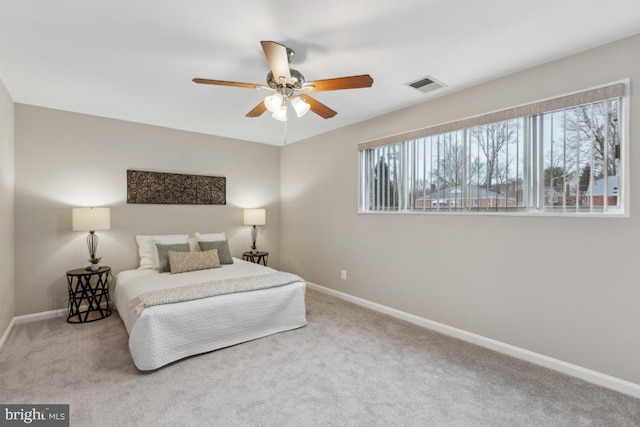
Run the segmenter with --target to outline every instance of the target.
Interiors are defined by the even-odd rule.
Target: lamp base
[[[98,238],[94,231],[90,231],[89,235],[87,237],[87,244],[90,256],[92,259],[96,257],[95,256],[97,249],[98,242]]]

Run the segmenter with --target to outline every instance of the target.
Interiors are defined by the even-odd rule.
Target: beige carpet
[[[307,290],[308,326],[184,360],[149,373],[137,372],[128,352],[126,331],[116,312],[108,319],[86,324],[67,324],[63,318],[18,325],[10,336],[0,356],[0,403],[69,403],[71,426],[508,426],[640,426],[640,400],[621,394],[445,336],[313,291]]]

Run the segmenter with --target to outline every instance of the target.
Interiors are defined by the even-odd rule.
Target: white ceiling
[[[373,88],[315,93],[315,98],[338,112],[336,117],[325,120],[311,113],[301,118],[290,117],[286,127],[287,143],[293,142],[424,101],[434,97],[640,32],[640,0],[325,0],[321,2],[274,0],[255,1],[175,0],[122,0],[100,1],[74,0],[0,0],[0,77],[15,102],[277,145],[284,143],[283,127],[267,113],[256,119],[244,116],[266,96],[258,90],[193,84],[194,77],[264,84],[268,68],[259,40],[274,40],[297,51],[291,67],[303,72],[307,81],[370,73],[374,80]],[[427,95],[404,85],[428,74],[448,86]]]

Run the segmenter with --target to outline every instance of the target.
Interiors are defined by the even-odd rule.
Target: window
[[[420,130],[380,140],[360,144],[360,210],[364,212],[528,212],[562,214],[623,214],[623,166],[622,115],[624,83],[610,86]]]

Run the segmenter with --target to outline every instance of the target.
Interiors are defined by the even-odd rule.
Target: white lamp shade
[[[244,209],[244,225],[266,225],[266,209]]]
[[[293,107],[296,113],[297,117],[301,117],[305,115],[309,110],[310,109],[310,105],[301,98],[297,96],[291,99],[291,104]]]
[[[287,107],[285,106],[281,106],[279,110],[273,112],[272,117],[277,120],[280,121],[287,121]]]
[[[106,230],[110,229],[110,208],[74,208],[72,211],[72,215],[73,231],[87,231]]]
[[[274,94],[266,97],[264,101],[264,103],[269,112],[275,113],[280,110],[281,107],[283,102],[283,97],[278,93],[274,93]]]

